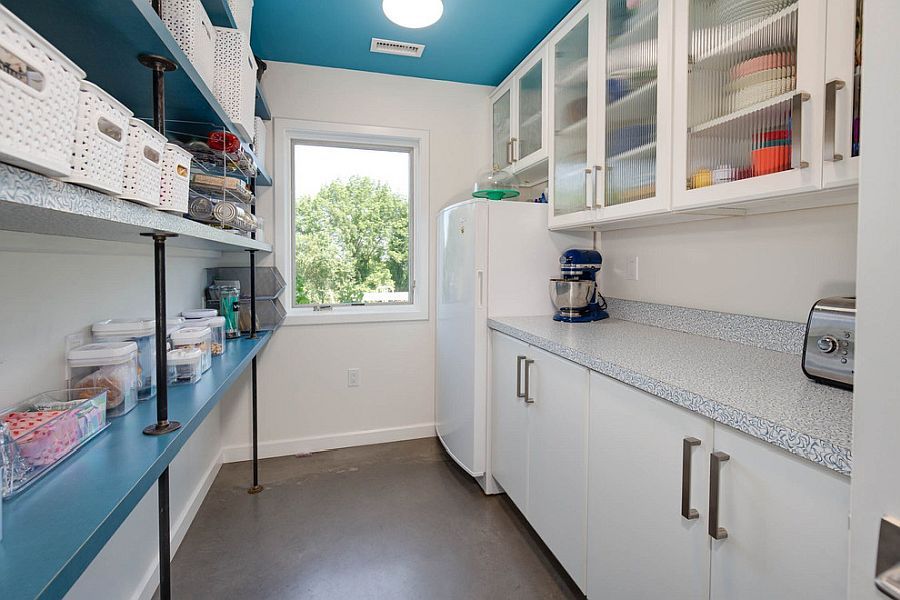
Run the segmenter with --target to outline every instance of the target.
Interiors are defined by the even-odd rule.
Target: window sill
[[[311,308],[289,308],[283,326],[289,326],[336,324],[369,323],[411,321],[427,321],[429,317],[427,309],[414,305],[397,306],[336,307],[329,311],[315,311]]]

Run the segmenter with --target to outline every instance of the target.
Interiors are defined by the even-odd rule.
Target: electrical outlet
[[[347,383],[348,387],[359,387],[361,379],[360,372],[360,368],[352,368],[347,370]]]
[[[625,280],[633,280],[635,281],[639,279],[639,272],[638,268],[639,264],[638,258],[637,256],[627,257],[626,259]]]

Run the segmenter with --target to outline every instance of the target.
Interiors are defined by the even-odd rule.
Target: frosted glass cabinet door
[[[820,0],[681,0],[676,8],[675,73],[676,88],[675,207],[765,197],[773,194],[815,190],[821,187],[822,125],[825,93],[821,75],[824,69],[826,3]]]
[[[543,146],[543,124],[544,118],[543,95],[543,76],[544,64],[543,59],[539,59],[518,81],[518,135],[514,144],[514,159],[519,162],[540,151]]]
[[[552,47],[553,57],[553,124],[552,175],[551,197],[552,207],[551,226],[554,218],[585,212],[589,221],[592,205],[589,190],[591,175],[588,165],[588,141],[590,106],[589,90],[590,38],[590,15],[586,13],[580,20],[575,20],[569,31],[563,31],[562,36]]]
[[[829,0],[827,11],[828,23],[825,86],[824,165],[823,178],[825,188],[856,184],[858,180],[860,145],[860,115],[863,23],[862,12],[864,0]]]
[[[493,104],[492,116],[493,126],[493,168],[498,171],[511,166],[512,150],[511,146],[512,92],[508,88]]]
[[[670,178],[668,149],[671,143],[671,53],[672,3],[655,0],[640,0],[632,2],[607,2],[606,22],[605,79],[605,133],[603,141],[605,160],[605,190],[600,218],[630,215],[639,210],[643,212],[657,208],[667,208],[662,199],[668,197],[668,186]]]

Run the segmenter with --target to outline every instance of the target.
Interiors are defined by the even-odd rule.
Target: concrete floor
[[[218,598],[349,600],[366,599],[492,599],[547,599],[584,598],[505,496],[489,496],[448,457],[434,438],[325,452],[305,457],[286,457],[261,461],[261,480],[267,489],[255,497],[247,494],[249,463],[224,465],[172,563],[173,598]]]

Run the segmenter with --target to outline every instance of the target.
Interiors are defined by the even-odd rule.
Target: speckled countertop
[[[593,324],[567,324],[555,322],[548,316],[488,319],[491,328],[543,349],[782,448],[791,453],[849,476],[851,469],[852,393],[814,383],[802,374],[800,356],[612,318]]]

